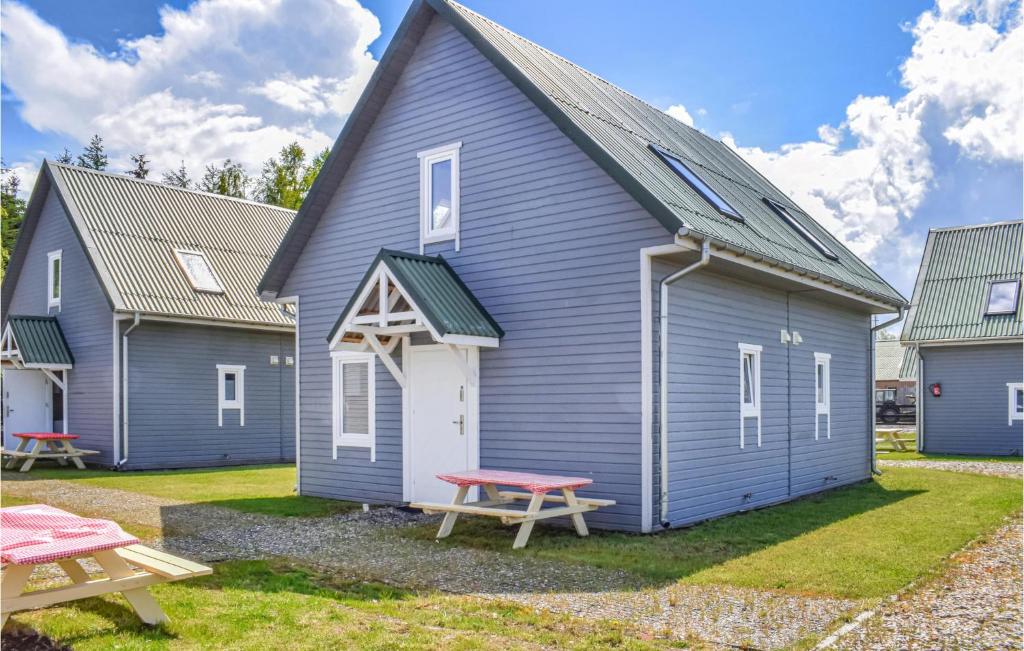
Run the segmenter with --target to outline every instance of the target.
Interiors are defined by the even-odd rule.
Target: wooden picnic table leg
[[[18,438],[18,444],[16,447],[15,452],[23,452],[27,446],[30,440],[26,438]],[[13,456],[8,460],[5,466],[6,469],[11,469],[15,467],[17,463],[19,457]]]
[[[571,515],[574,526],[579,536],[586,537],[589,533],[582,513],[575,513]],[[562,491],[565,501],[567,507],[575,507],[579,504],[577,500],[573,489],[563,488]]]
[[[31,468],[41,452],[43,452],[44,441],[42,440],[36,439],[28,457],[20,469],[20,472],[28,472]]]
[[[459,514],[455,512],[447,512],[444,517],[436,538],[441,539],[449,536]],[[469,486],[459,486],[455,496],[452,502],[453,505],[462,505],[469,491]]]
[[[53,453],[61,453],[62,451],[61,447],[57,441],[53,440],[46,440],[48,450]],[[67,466],[67,457],[55,457],[60,466]]]
[[[123,596],[127,599],[142,621],[147,624],[153,625],[168,622],[169,619],[146,588],[137,588],[122,592]],[[112,550],[94,552],[93,556],[106,573],[112,579],[118,579],[133,576],[135,573],[125,561]]]
[[[21,595],[34,569],[35,565],[9,565],[4,569],[2,580],[0,580],[0,592],[4,598],[11,599]],[[6,624],[11,613],[7,612],[3,612],[0,622],[0,629]]]
[[[91,579],[88,574],[76,560],[72,559],[66,559],[57,561],[58,564],[72,580],[75,583],[82,583],[87,582]]]
[[[84,463],[73,446],[70,441],[65,439],[60,441],[61,444],[65,452],[75,456],[68,457],[77,468],[84,471],[86,468]]]
[[[535,521],[534,519],[526,519],[521,524],[513,545],[513,549],[519,549],[525,547],[531,534]],[[533,493],[531,500],[525,513],[529,516],[540,511],[544,501],[545,493]]]

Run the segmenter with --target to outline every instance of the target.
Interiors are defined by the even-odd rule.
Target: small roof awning
[[[18,368],[39,369],[72,369],[74,360],[57,319],[53,317],[33,316],[10,316],[0,338],[0,361],[7,362]]]
[[[447,344],[496,347],[504,332],[443,258],[419,255],[382,249],[360,282],[328,337],[332,349],[364,349],[368,346],[376,348],[374,340],[388,344],[392,338],[420,331],[428,331],[436,342]]]

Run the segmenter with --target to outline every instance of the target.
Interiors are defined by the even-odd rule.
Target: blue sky
[[[928,227],[1021,218],[1020,145],[1005,144],[1020,134],[1019,68],[999,69],[1020,60],[1020,6],[1015,2],[989,3],[987,11],[964,0],[941,12],[924,0],[893,2],[671,2],[624,4],[607,0],[464,0],[469,7],[568,58],[663,109],[681,105],[672,114],[729,143],[909,295],[923,237]],[[76,153],[91,132],[100,132],[109,141],[116,168],[133,150],[150,153],[158,173],[180,159],[197,171],[205,161],[230,156],[254,169],[282,142],[295,138],[315,149],[333,140],[362,84],[400,22],[407,3],[384,0],[363,0],[365,11],[339,10],[313,27],[295,15],[312,14],[334,0],[294,0],[287,16],[269,22],[280,30],[268,33],[260,16],[230,13],[217,2],[122,0],[82,3],[53,0],[5,1],[1,148],[5,162],[30,175],[44,156],[54,157],[65,145]],[[277,59],[255,62],[230,51],[215,53],[196,36],[198,25],[214,33],[225,24]],[[65,69],[68,78],[55,90],[35,81],[34,70]],[[186,131],[206,119],[211,127],[201,139]],[[178,28],[160,13],[161,6],[177,9]],[[36,60],[40,51],[65,53],[49,62]],[[192,58],[178,55],[197,39],[200,46]],[[145,37],[149,45],[126,47],[124,42]],[[278,91],[309,99],[290,104]],[[291,33],[302,35],[303,51],[297,53]],[[95,88],[81,80],[96,76]],[[207,72],[208,58],[219,62]]]

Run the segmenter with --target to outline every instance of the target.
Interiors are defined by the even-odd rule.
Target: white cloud
[[[665,113],[689,126],[694,126],[694,119],[683,104],[676,104],[668,107],[665,111]]]
[[[115,53],[105,55],[86,43],[70,42],[64,34],[18,2],[5,2],[2,7],[2,62],[5,85],[18,100],[22,118],[35,129],[63,134],[82,144],[94,133],[102,134],[113,163],[126,162],[128,154],[143,151],[152,159],[157,173],[185,162],[195,176],[207,162],[229,157],[242,162],[253,172],[282,146],[294,140],[313,150],[329,146],[377,63],[366,49],[381,34],[378,19],[354,0],[269,0],[263,3],[234,0],[200,0],[182,11],[168,7],[160,9],[161,33],[123,42]]]
[[[775,151],[738,145],[727,133],[722,138],[868,262],[873,263],[899,287],[910,287],[922,245],[921,238],[907,227],[935,182],[936,173],[927,134],[934,133],[959,149],[962,155],[990,165],[1019,164],[1022,154],[1022,82],[1019,63],[1024,59],[1024,34],[1018,8],[1008,0],[941,0],[936,8],[921,15],[909,29],[915,39],[911,54],[901,67],[901,82],[908,92],[896,100],[885,97],[857,97],[847,108],[843,124],[820,126],[817,140],[784,145]]]

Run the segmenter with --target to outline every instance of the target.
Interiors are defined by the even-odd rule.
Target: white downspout
[[[120,467],[127,462],[128,454],[128,370],[128,335],[140,324],[140,314],[136,311],[132,325],[126,329],[122,336],[122,352],[121,356],[122,374],[122,397],[121,414],[122,418],[121,429],[123,445],[121,447],[121,457],[117,462],[117,467]]]
[[[875,348],[876,332],[902,320],[904,315],[905,307],[901,305],[898,309],[897,316],[889,320],[871,327],[869,334],[869,374],[868,383],[870,403],[869,421],[870,451],[870,460],[871,472],[876,475],[882,474],[877,467],[876,436],[876,404],[875,399],[876,371]]]
[[[669,301],[668,286],[688,274],[707,265],[710,261],[710,244],[705,239],[701,246],[701,256],[700,260],[662,279],[660,283],[660,313],[659,324],[660,328],[659,341],[660,356],[659,371],[660,398],[659,409],[660,431],[660,466],[661,470],[660,515],[662,526],[669,527],[668,516],[669,501],[668,497],[669,485],[668,473],[669,469],[668,456],[668,422],[667,413],[668,391],[668,341]]]
[[[923,358],[920,353],[920,343],[913,347],[918,358],[918,363],[916,385],[916,414],[915,421],[917,433],[916,436],[916,450],[921,453],[924,449],[924,396],[923,392],[924,370],[925,364]]]

